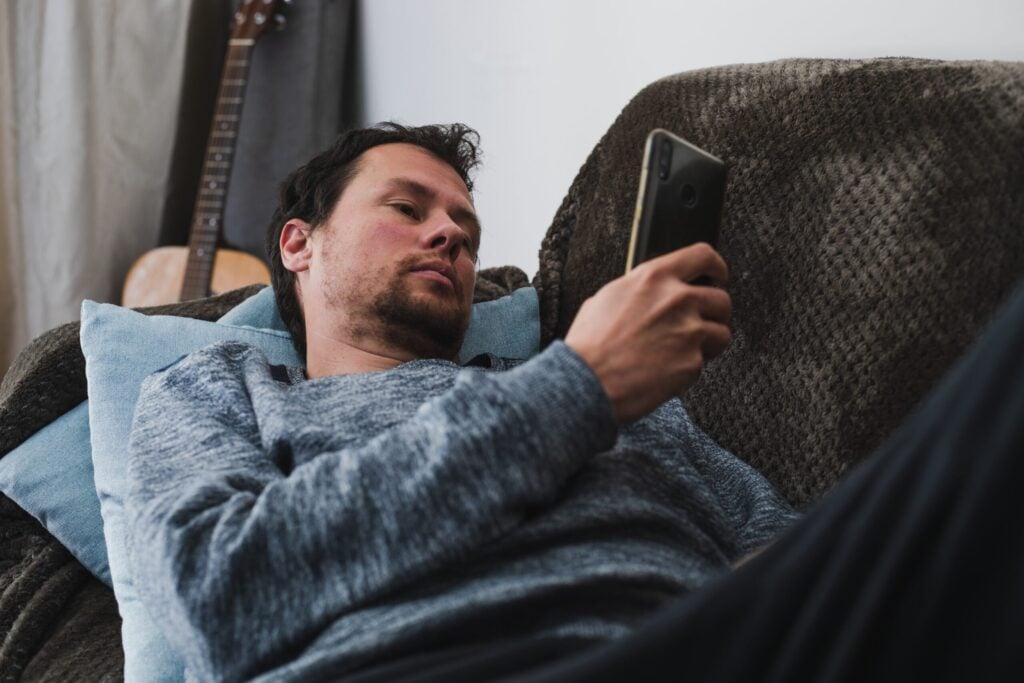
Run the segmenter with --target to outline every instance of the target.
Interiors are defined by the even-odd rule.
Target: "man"
[[[482,356],[466,369],[454,363],[469,319],[481,229],[472,203],[469,173],[476,161],[476,134],[462,126],[411,128],[386,125],[349,134],[286,180],[268,238],[279,309],[306,361],[306,369],[270,367],[258,349],[235,343],[213,345],[148,378],[138,401],[130,449],[128,514],[136,582],[148,607],[195,677],[204,680],[493,680],[513,673],[553,680],[619,680],[641,670],[645,680],[705,672],[698,680],[752,680],[752,673],[788,681],[855,660],[862,642],[819,641],[823,599],[839,600],[834,617],[883,628],[850,608],[849,592],[869,572],[837,579],[876,555],[845,556],[836,529],[852,517],[840,497],[737,572],[730,567],[778,536],[798,517],[758,473],[715,444],[690,422],[677,397],[730,342],[726,264],[704,244],[655,259],[603,288],[582,306],[567,336],[524,363]],[[718,287],[691,286],[704,276]]]

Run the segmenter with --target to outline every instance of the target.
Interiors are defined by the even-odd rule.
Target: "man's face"
[[[418,356],[455,359],[469,322],[476,274],[476,257],[481,236],[470,193],[454,169],[425,150],[412,144],[395,143],[372,147],[359,158],[357,172],[343,192],[326,223],[313,231],[310,239],[313,249],[307,284],[303,285],[302,297],[308,332],[353,340],[381,340]],[[325,315],[325,325],[310,325],[310,316]]]

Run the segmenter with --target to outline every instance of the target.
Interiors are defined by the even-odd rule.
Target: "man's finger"
[[[729,274],[727,264],[718,252],[707,243],[701,242],[663,255],[651,260],[651,264],[659,268],[666,268],[682,281],[690,283],[702,277],[707,277],[712,285],[723,287],[728,283]]]
[[[710,360],[715,358],[723,353],[731,343],[732,339],[731,331],[728,326],[715,323],[707,323],[705,338],[701,348],[703,354],[706,360]]]
[[[731,296],[724,290],[708,287],[700,287],[693,295],[698,303],[698,311],[704,319],[728,326],[731,322],[732,308]]]

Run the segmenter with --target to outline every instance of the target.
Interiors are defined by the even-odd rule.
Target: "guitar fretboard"
[[[239,128],[245,88],[247,83],[254,39],[231,39],[225,61],[193,215],[189,241],[188,257],[180,299],[184,301],[209,296],[215,254],[223,223],[225,204]]]

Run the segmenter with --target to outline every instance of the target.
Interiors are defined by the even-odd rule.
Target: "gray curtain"
[[[31,338],[56,325],[77,318],[82,298],[117,301],[121,281],[135,257],[155,243],[173,140],[173,124],[180,97],[188,3],[172,0],[138,3],[128,0],[50,0],[43,2],[5,0],[0,3],[0,83],[2,107],[0,146],[3,196],[0,205],[0,312],[0,365],[4,370],[17,352]]]
[[[0,374],[8,367],[16,349],[28,338],[27,323],[24,306],[20,306],[15,290],[22,277],[20,231],[16,231],[13,226],[18,217],[18,188],[16,180],[16,160],[17,148],[16,129],[13,124],[16,110],[14,97],[15,83],[13,45],[14,25],[12,21],[13,7],[6,2],[0,5]]]
[[[0,0],[0,374],[30,339],[59,324],[77,319],[82,298],[119,303],[124,278],[135,259],[154,246],[185,243],[232,13],[238,0]],[[290,170],[327,144],[342,126],[360,121],[353,36],[355,0],[295,0],[284,31],[267,33],[255,47],[226,212],[227,245],[262,255],[263,232],[275,202],[276,186]]]

